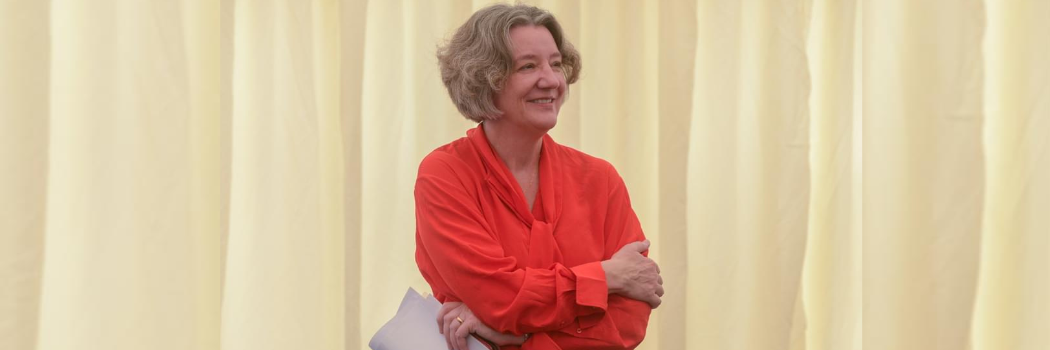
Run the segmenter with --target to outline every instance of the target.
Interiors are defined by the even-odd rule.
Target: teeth
[[[539,103],[550,103],[554,100],[552,99],[536,99],[538,100],[533,100],[530,102]]]

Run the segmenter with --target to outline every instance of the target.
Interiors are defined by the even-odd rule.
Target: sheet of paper
[[[372,338],[369,343],[369,347],[374,350],[448,350],[447,344],[436,323],[437,313],[442,305],[431,295],[424,297],[413,289],[409,288],[400,305],[395,316],[382,327]],[[486,346],[476,339],[470,336],[467,340],[469,350],[487,350]]]

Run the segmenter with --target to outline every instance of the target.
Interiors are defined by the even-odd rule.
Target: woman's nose
[[[553,67],[546,65],[542,70],[540,78],[537,83],[537,87],[546,89],[558,87],[558,73],[551,68]]]

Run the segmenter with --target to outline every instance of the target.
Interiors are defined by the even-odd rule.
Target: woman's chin
[[[536,129],[546,132],[552,129],[556,126],[557,122],[557,117],[548,119],[550,120],[545,120],[537,121],[534,125]]]
[[[555,112],[554,114],[540,115],[535,115],[530,118],[531,124],[535,129],[544,131],[548,131],[556,126],[557,122],[557,115]]]

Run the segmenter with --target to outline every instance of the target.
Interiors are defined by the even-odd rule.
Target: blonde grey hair
[[[503,113],[494,104],[493,95],[502,90],[505,80],[513,68],[510,35],[511,28],[522,25],[534,25],[546,27],[551,34],[562,57],[562,71],[568,85],[577,81],[582,67],[580,56],[571,43],[565,39],[560,25],[551,13],[540,8],[523,4],[495,4],[477,11],[457,30],[446,44],[439,47],[437,53],[442,79],[453,102],[461,114],[476,122],[498,119]]]

